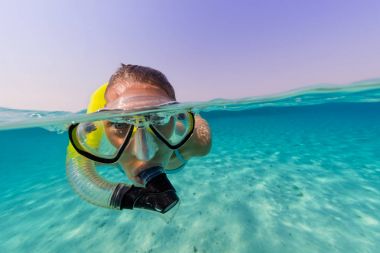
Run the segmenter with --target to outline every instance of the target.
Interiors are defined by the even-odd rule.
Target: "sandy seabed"
[[[12,168],[17,171],[19,166],[23,166],[23,177],[13,171],[4,174],[0,210],[0,252],[260,252],[376,252],[380,247],[380,130],[372,120],[355,121],[350,117],[342,117],[338,120],[333,117],[313,120],[289,114],[282,115],[242,117],[238,115],[224,118],[210,118],[214,139],[212,151],[208,156],[191,160],[183,171],[169,176],[181,199],[180,205],[168,214],[162,215],[142,210],[127,210],[119,211],[99,208],[82,201],[71,189],[65,177],[64,156],[54,156],[42,162],[35,158],[36,165],[25,168],[28,161],[21,161]],[[123,176],[118,169],[100,172],[107,178],[117,180]]]

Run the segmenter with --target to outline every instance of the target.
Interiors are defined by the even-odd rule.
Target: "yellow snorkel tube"
[[[112,183],[99,176],[96,170],[96,162],[93,161],[79,154],[74,148],[70,142],[67,149],[66,168],[66,175],[72,187],[77,194],[85,200],[95,205],[103,207],[120,209],[120,203],[112,203],[112,197],[119,184],[117,183]],[[93,113],[103,108],[106,103],[104,96],[108,84],[106,83],[99,88],[92,94],[90,102],[87,109],[87,113]],[[98,134],[101,132],[97,131],[92,134],[87,140],[94,145],[99,142],[102,136]]]

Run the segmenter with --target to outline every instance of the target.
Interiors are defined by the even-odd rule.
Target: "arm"
[[[197,115],[195,117],[195,122],[194,131],[192,135],[189,139],[183,146],[178,149],[179,151],[186,160],[188,160],[192,157],[197,156],[203,156],[207,155],[210,151],[211,147],[211,132],[208,124],[206,120],[204,120],[201,116]],[[178,160],[175,154],[173,153],[167,166],[167,169],[174,169],[182,165],[182,162]]]

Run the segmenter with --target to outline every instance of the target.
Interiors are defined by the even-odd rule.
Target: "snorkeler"
[[[92,116],[93,120],[74,124],[69,127],[69,136],[70,142],[67,155],[67,175],[73,189],[83,198],[90,203],[104,207],[118,209],[126,209],[141,208],[164,213],[176,205],[179,200],[174,187],[167,178],[166,173],[177,171],[185,166],[186,162],[192,157],[205,155],[209,153],[211,146],[211,138],[209,126],[204,119],[189,110],[173,111],[163,111],[138,114],[138,111],[155,108],[164,108],[168,105],[177,103],[174,90],[164,74],[152,68],[134,65],[123,65],[112,75],[108,83],[99,88],[92,96],[87,111]],[[113,183],[108,181],[97,173],[96,168],[105,164],[120,166],[128,177],[135,184]],[[114,117],[101,119],[102,112],[115,113]]]

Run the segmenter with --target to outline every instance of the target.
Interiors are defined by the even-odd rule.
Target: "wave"
[[[170,111],[191,110],[195,112],[207,112],[219,110],[239,111],[244,110],[267,107],[303,106],[330,103],[375,103],[380,102],[380,79],[374,79],[353,83],[345,86],[339,85],[318,85],[267,96],[249,97],[238,99],[215,99],[204,102],[188,102],[157,108],[147,108],[137,111],[128,111],[123,113],[105,112],[90,114],[86,114],[85,109],[75,113],[63,111],[44,111],[22,110],[0,107],[0,130],[18,129],[23,128],[42,127],[50,131],[55,131],[59,133],[65,132],[69,125],[73,123],[91,120],[107,119],[124,115],[130,115],[150,113],[160,111]]]

